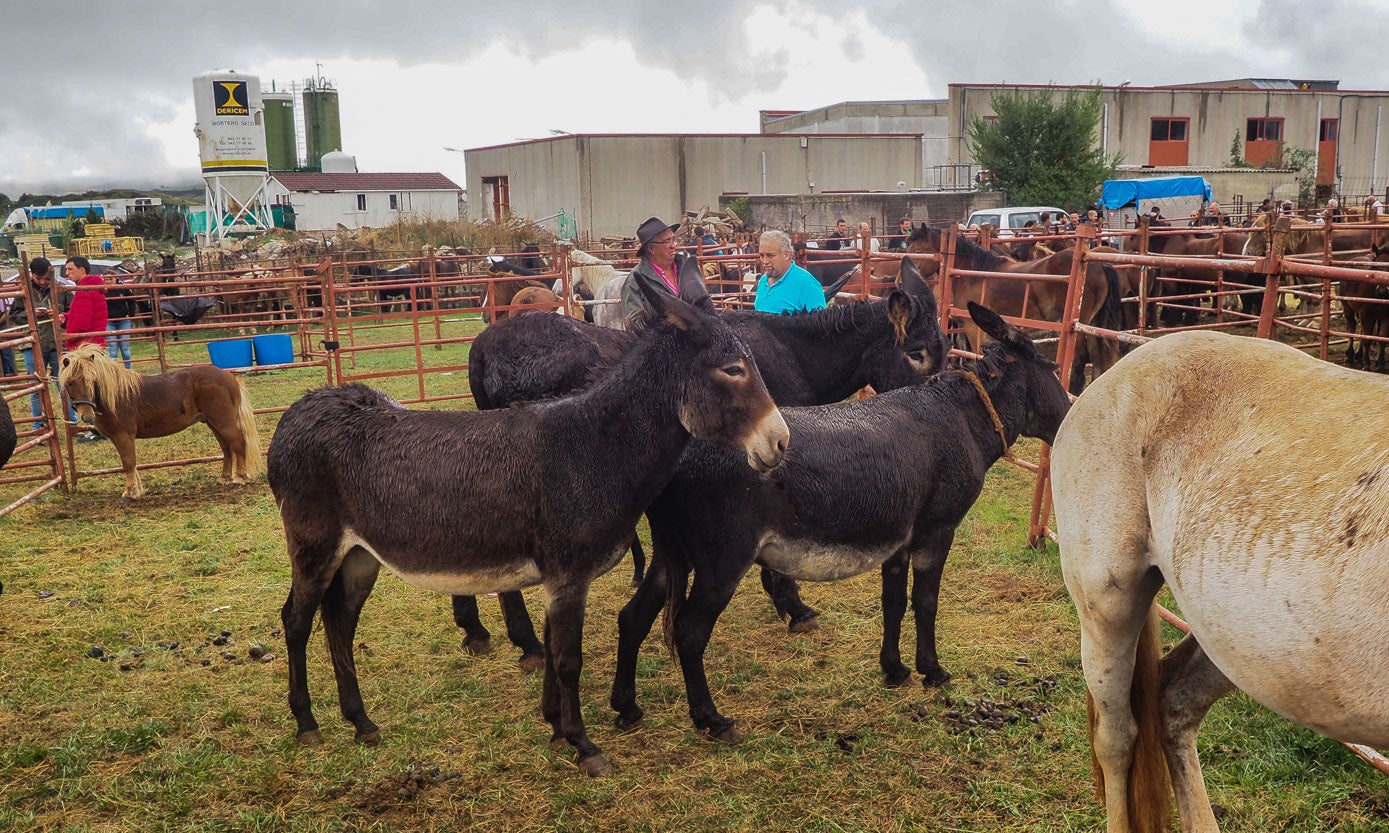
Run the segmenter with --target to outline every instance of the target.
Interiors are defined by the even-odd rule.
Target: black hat
[[[669,225],[654,216],[642,222],[637,231],[638,243],[643,246],[647,244],[663,231],[668,230],[673,233],[678,230],[680,224]]]

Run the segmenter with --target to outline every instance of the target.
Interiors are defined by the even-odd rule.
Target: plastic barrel
[[[252,341],[248,339],[227,339],[208,342],[207,346],[211,362],[215,366],[226,369],[250,367],[252,363]]]
[[[288,364],[294,361],[293,343],[291,334],[270,334],[253,336],[251,340],[254,346],[255,364],[260,365],[275,365]]]

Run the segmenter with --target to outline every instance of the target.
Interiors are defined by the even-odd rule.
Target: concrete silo
[[[271,217],[267,200],[268,168],[263,106],[258,77],[229,70],[204,73],[193,78],[197,136],[205,190],[209,235],[220,239],[228,233],[264,230],[271,227]]]
[[[308,167],[315,170],[321,169],[321,158],[325,153],[343,150],[339,110],[338,93],[330,81],[321,77],[307,79],[302,95]]]
[[[291,92],[272,91],[262,93],[265,114],[264,118],[268,167],[270,171],[293,171],[298,168],[297,151],[297,139],[295,122],[294,97]]]

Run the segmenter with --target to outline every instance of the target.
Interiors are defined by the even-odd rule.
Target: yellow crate
[[[84,233],[86,238],[112,238],[116,237],[114,225],[110,224],[101,224],[89,223],[84,226]]]
[[[116,238],[78,238],[70,241],[68,245],[68,254],[82,255],[91,258],[134,257],[144,252],[143,237],[118,237]]]
[[[26,260],[41,256],[50,257],[62,254],[62,250],[52,245],[50,237],[46,234],[23,234],[14,236],[14,241],[19,257]]]

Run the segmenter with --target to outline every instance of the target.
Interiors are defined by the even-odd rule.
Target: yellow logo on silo
[[[247,81],[217,81],[213,83],[214,95],[215,115],[249,115],[247,89]]]

